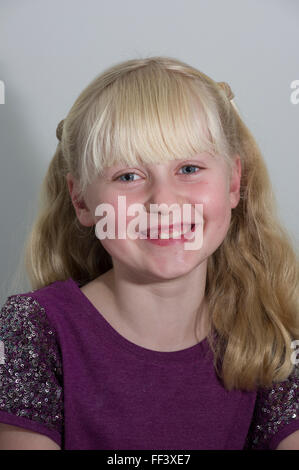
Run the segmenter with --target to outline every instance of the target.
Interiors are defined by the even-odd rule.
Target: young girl
[[[299,375],[294,340],[299,339],[298,258],[289,236],[279,223],[268,173],[257,144],[238,113],[230,87],[225,82],[218,83],[193,67],[172,58],[153,57],[120,63],[103,72],[81,93],[66,117],[57,127],[58,146],[43,183],[40,212],[27,242],[26,266],[33,290],[9,296],[1,311],[0,337],[4,354],[0,367],[0,444],[2,449],[256,449],[299,448]],[[125,197],[126,205],[141,204],[147,219],[154,213],[158,218],[155,238],[147,229],[145,238],[116,237],[100,238],[95,229],[104,214],[98,215],[97,207],[105,204],[114,210],[116,230],[124,216],[126,229],[134,214],[119,206],[119,196]],[[185,225],[173,226],[179,233],[177,238],[170,231],[167,237],[162,216],[167,215],[172,204],[202,207],[202,242],[199,248],[186,250],[183,242],[199,227],[194,210],[187,233]]]

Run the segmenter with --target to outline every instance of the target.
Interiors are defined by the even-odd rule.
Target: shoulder
[[[0,339],[12,342],[18,340],[26,341],[37,347],[38,343],[45,345],[53,344],[57,339],[55,334],[55,330],[50,319],[50,314],[47,299],[48,287],[20,294],[15,294],[8,297],[2,306],[0,312]]]
[[[50,327],[49,320],[44,307],[35,297],[34,294],[24,293],[26,294],[16,294],[8,297],[0,311],[0,317],[1,321],[0,326],[0,338],[5,338],[6,340],[15,338],[19,340],[26,335],[28,341],[32,340],[32,343],[36,343],[41,334],[46,342],[48,337],[50,341],[53,337],[53,332]]]
[[[288,436],[292,435],[299,430],[299,364],[295,364],[293,368],[292,372],[286,380],[272,385],[272,387],[258,389],[254,412],[251,423],[246,442],[246,448],[255,449],[266,449],[275,450],[280,442]]]
[[[0,412],[6,412],[6,424],[17,424],[16,419],[27,418],[35,422],[39,422],[56,431],[60,428],[62,421],[62,360],[56,334],[47,316],[45,309],[34,296],[32,291],[31,293],[10,295],[0,310],[0,339],[1,343],[0,380],[1,384],[0,391]],[[7,420],[7,413],[11,415],[14,422]]]
[[[9,296],[2,308],[4,308],[2,315],[9,316],[13,315],[24,319],[29,316],[37,322],[39,321],[41,325],[46,322],[52,325],[54,329],[57,322],[55,320],[55,314],[67,309],[67,306],[72,307],[72,301],[74,297],[74,289],[78,289],[75,282],[71,277],[63,281],[56,281],[41,288],[23,293],[14,294]]]
[[[41,361],[44,352],[47,356],[47,360],[52,362],[59,366],[62,362],[60,357],[59,328],[59,319],[56,313],[64,311],[64,306],[70,304],[69,300],[72,299],[72,289],[74,289],[75,282],[70,278],[64,281],[56,281],[39,289],[17,294],[10,295],[0,309],[0,340],[3,348],[3,344],[7,354],[17,353],[16,348],[19,343],[26,347],[27,353],[31,354],[31,358],[38,357]],[[19,347],[18,349],[19,354],[25,353]]]
[[[8,359],[24,356],[34,366],[39,361],[45,360],[46,362],[53,361],[56,365],[60,365],[61,361],[59,350],[58,338],[46,312],[45,307],[31,294],[26,293],[24,294],[16,294],[8,297],[6,301],[0,310],[0,338],[4,351],[4,360],[6,355]]]

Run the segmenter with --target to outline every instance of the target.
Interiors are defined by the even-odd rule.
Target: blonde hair
[[[69,171],[80,183],[80,198],[87,186],[105,167],[121,162],[131,166],[139,162],[158,163],[174,159],[189,158],[202,151],[221,156],[231,165],[234,155],[240,155],[242,170],[239,205],[232,211],[231,223],[225,240],[208,259],[206,290],[209,312],[209,343],[213,351],[215,369],[226,390],[237,389],[252,390],[259,386],[269,387],[274,382],[285,380],[293,370],[291,341],[299,336],[298,313],[298,258],[288,234],[279,222],[275,200],[267,170],[257,143],[232,104],[225,88],[201,72],[185,63],[169,57],[153,57],[127,61],[113,66],[95,78],[79,96],[64,120],[61,138],[42,184],[39,213],[26,243],[25,266],[34,290],[56,281],[71,277],[82,285],[92,280],[112,268],[112,260],[95,235],[94,227],[79,226],[66,182],[66,175]]]

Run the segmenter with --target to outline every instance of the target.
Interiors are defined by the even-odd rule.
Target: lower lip
[[[161,246],[169,246],[171,245],[184,243],[190,241],[190,239],[189,238],[185,238],[185,234],[186,235],[190,234],[195,231],[195,224],[193,228],[193,229],[188,232],[180,237],[180,238],[159,239],[159,238],[154,239],[148,238],[144,239],[144,240],[156,245]]]

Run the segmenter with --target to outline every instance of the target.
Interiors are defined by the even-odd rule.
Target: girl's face
[[[89,185],[83,203],[76,202],[76,183],[69,172],[67,181],[77,216],[81,224],[87,226],[95,225],[102,217],[95,215],[96,207],[103,203],[109,204],[113,207],[115,215],[115,238],[98,240],[112,257],[113,263],[141,277],[156,279],[171,279],[189,273],[212,255],[222,243],[227,233],[231,218],[231,209],[237,206],[240,196],[241,165],[239,155],[235,159],[231,175],[225,160],[219,156],[213,156],[208,153],[201,153],[189,160],[175,160],[160,164],[140,165],[133,167],[118,165],[108,168]],[[132,216],[118,212],[118,196],[125,196],[126,208],[135,203],[142,204],[147,212],[148,228],[150,227],[150,204],[166,204],[169,208],[174,203],[183,209],[183,204],[190,204],[194,216],[195,204],[202,204],[203,231],[201,248],[193,250],[186,250],[183,241],[170,242],[163,245],[142,238],[132,239],[127,236],[124,240],[117,238],[120,215],[127,225],[136,217],[137,213]],[[159,215],[158,224],[166,225]],[[170,215],[169,224],[174,223]]]

